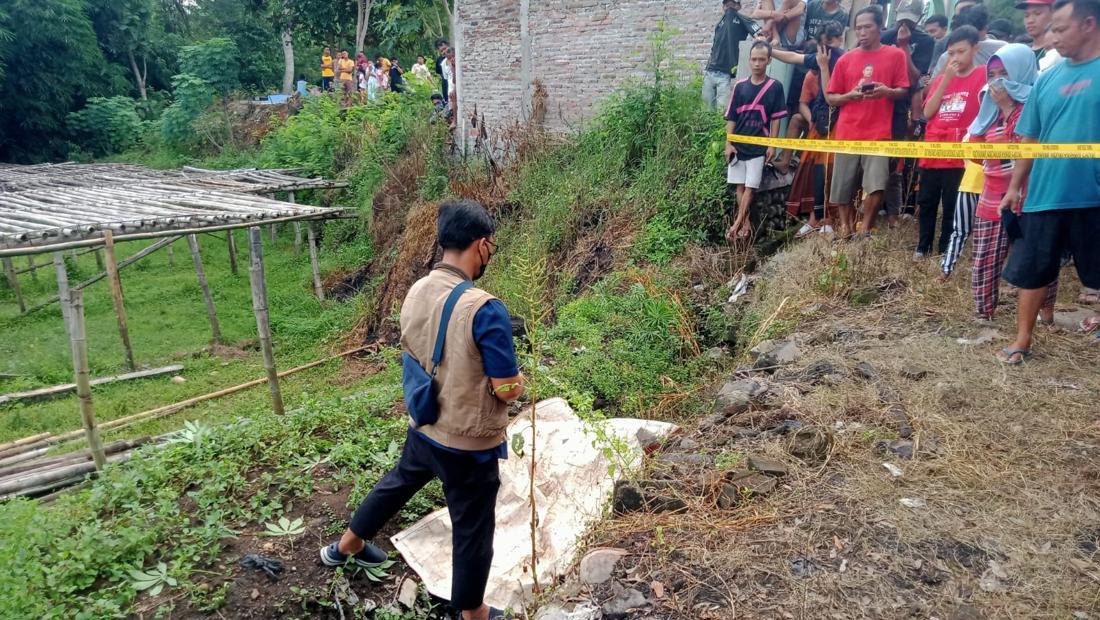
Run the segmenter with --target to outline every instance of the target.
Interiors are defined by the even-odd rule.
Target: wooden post
[[[69,291],[68,276],[63,254],[60,252],[53,253],[53,261],[58,285],[59,297],[63,317],[67,332],[70,328],[70,317],[69,304],[65,301],[69,299]]]
[[[94,252],[94,256],[97,267],[99,271],[104,271],[104,260],[102,251],[97,248]]]
[[[263,263],[262,235],[258,227],[250,227],[248,231],[250,258],[250,279],[254,312],[256,317],[258,334],[263,355],[265,369],[273,406],[276,413],[280,415],[284,414],[284,408],[272,346],[267,301],[267,294]]]
[[[25,313],[26,309],[25,303],[11,257],[6,257],[2,259],[2,263],[9,285],[13,292],[21,314]]]
[[[214,343],[222,340],[215,307],[202,262],[198,240],[196,234],[189,234],[187,237],[188,243],[201,290],[203,295],[212,330]]]
[[[301,248],[303,239],[301,223],[298,221],[293,222],[294,234],[294,251],[295,255],[299,255],[301,252]],[[296,203],[296,198],[294,190],[287,193],[287,201],[292,204]]]
[[[234,234],[233,230],[226,230],[227,240],[227,245],[231,272],[234,276],[238,275],[238,270],[237,251]]]
[[[83,292],[77,288],[69,292],[68,299],[69,313],[71,319],[69,328],[75,380],[84,430],[97,470],[101,470],[106,464],[106,459],[95,420],[91,394],[84,315]]]
[[[104,232],[106,269],[118,325],[120,336],[124,351],[127,368],[131,371],[136,370],[132,348],[129,336],[123,293],[116,260],[116,256],[112,231],[106,230]]]
[[[315,231],[313,223],[309,221],[307,230],[309,251],[313,282],[316,296],[323,301],[324,299],[324,292],[321,281],[319,268],[318,255],[318,250]]]
[[[173,248],[170,243],[167,247],[167,253],[168,263],[170,267],[175,267]]]
[[[34,254],[27,256],[28,267],[30,271],[32,280],[37,283],[38,282],[37,273],[37,267]]]

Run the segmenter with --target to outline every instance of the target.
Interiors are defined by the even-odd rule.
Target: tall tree
[[[65,130],[65,119],[69,113],[81,107],[89,97],[125,92],[128,88],[121,68],[112,68],[105,60],[81,0],[5,0],[0,30],[15,33],[16,40],[2,47],[5,71],[0,87],[0,161],[29,162],[65,157],[68,147]]]
[[[89,0],[88,9],[98,39],[108,58],[125,64],[131,71],[137,91],[142,100],[147,100],[147,82],[149,58],[152,47],[154,22],[157,10],[153,0]]]

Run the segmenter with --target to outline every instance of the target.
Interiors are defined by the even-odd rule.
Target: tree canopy
[[[61,160],[80,153],[101,154],[109,147],[132,143],[136,117],[149,135],[172,136],[186,133],[186,122],[216,98],[286,90],[285,76],[304,74],[308,80],[318,80],[320,47],[326,46],[406,58],[430,51],[433,38],[448,34],[450,0],[52,0],[6,0],[0,7],[0,161],[23,163]],[[104,119],[104,126],[126,127],[128,134],[120,140],[104,140],[95,130],[96,119]]]

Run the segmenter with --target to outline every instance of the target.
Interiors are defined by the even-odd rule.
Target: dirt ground
[[[912,263],[902,234],[892,236],[838,246],[811,239],[778,256],[757,276],[755,309],[793,345],[777,368],[754,372],[752,356],[735,362],[729,388],[748,391],[747,405],[719,397],[714,413],[658,449],[635,486],[643,497],[643,506],[618,505],[624,512],[605,521],[590,537],[588,548],[611,547],[628,551],[610,581],[594,586],[573,579],[550,598],[568,611],[578,604],[603,608],[603,617],[654,618],[1100,618],[1100,375],[1100,346],[1078,333],[1039,331],[1034,357],[1021,367],[1006,367],[993,357],[1014,333],[1012,298],[1006,299],[994,324],[978,325],[970,320],[969,273],[964,260],[950,283],[937,284],[935,262]],[[612,610],[634,588],[647,602],[621,614]],[[1076,279],[1064,276],[1060,300],[1076,299]],[[834,279],[838,286],[825,286],[821,275],[832,266]],[[765,355],[755,366],[777,364]],[[1078,308],[1059,303],[1060,314]]]
[[[936,264],[911,262],[905,233],[845,245],[810,239],[775,257],[755,277],[753,292],[732,312],[753,312],[763,319],[750,347],[768,340],[788,348],[734,359],[714,357],[729,370],[704,398],[711,415],[692,422],[648,457],[646,470],[624,485],[639,490],[640,502],[615,502],[620,511],[594,527],[586,547],[625,549],[610,580],[593,586],[573,576],[544,599],[543,619],[570,618],[934,618],[956,620],[987,618],[1100,618],[1100,375],[1100,346],[1073,332],[1039,331],[1034,357],[1021,367],[1005,367],[992,356],[1013,332],[1012,298],[1007,298],[994,324],[978,325],[970,320],[969,274],[964,262],[948,284],[935,283]],[[430,603],[423,593],[412,611],[395,603],[407,570],[399,560],[380,584],[362,575],[338,576],[318,564],[317,549],[338,534],[346,519],[347,489],[330,490],[321,466],[316,474],[320,491],[288,516],[305,518],[306,532],[290,541],[241,537],[222,554],[224,567],[235,566],[231,581],[212,580],[206,589],[225,588],[225,604],[212,613],[194,607],[183,593],[149,602],[136,613],[170,617],[209,618],[356,617],[355,612],[392,606],[393,618],[428,618]],[[236,564],[248,552],[280,559],[285,568],[277,581]],[[617,611],[613,604],[634,589],[645,602]],[[1075,278],[1065,278],[1061,300],[1076,298]],[[580,605],[603,613],[564,615]]]

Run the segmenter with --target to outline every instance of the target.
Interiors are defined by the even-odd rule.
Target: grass
[[[162,250],[121,271],[135,361],[141,366],[153,367],[182,362],[184,383],[173,383],[166,377],[97,387],[94,392],[97,420],[105,421],[227,387],[263,376],[262,360],[255,346],[256,333],[242,232],[237,232],[240,275],[231,274],[224,235],[201,236],[200,243],[205,270],[211,287],[224,342],[233,346],[215,350],[223,355],[202,352],[211,342],[211,329],[186,242],[173,243],[174,266],[170,265],[167,250]],[[265,236],[265,262],[277,363],[282,370],[324,356],[351,325],[359,309],[358,299],[343,303],[321,302],[313,295],[308,253],[294,254],[291,228],[284,228],[273,251]],[[0,371],[21,376],[0,382],[0,391],[17,391],[72,381],[71,354],[58,303],[21,317],[7,288],[0,291]],[[93,377],[125,372],[122,349],[107,283],[103,280],[84,290],[90,364]],[[0,411],[0,442],[46,431],[62,431],[80,427],[75,396],[42,403],[10,406]],[[340,245],[338,250],[324,245],[320,256],[323,273],[354,268],[370,259],[369,241]],[[52,266],[40,271],[35,283],[27,273],[19,277],[24,294],[32,303],[57,292]],[[82,280],[98,270],[92,253],[68,260],[70,283]],[[119,260],[144,247],[144,241],[119,245]],[[205,409],[233,409],[235,398],[205,405]]]

